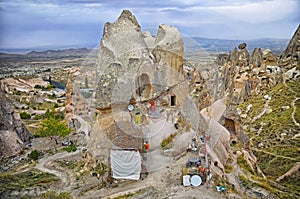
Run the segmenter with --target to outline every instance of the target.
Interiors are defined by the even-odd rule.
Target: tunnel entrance
[[[231,134],[236,135],[235,127],[235,123],[234,120],[226,118],[225,117],[225,121],[224,126]]]

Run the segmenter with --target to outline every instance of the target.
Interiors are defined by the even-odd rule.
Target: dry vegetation
[[[300,113],[299,99],[295,104],[295,111],[292,103],[299,95],[300,81],[292,80],[285,84],[282,83],[273,88],[269,88],[266,92],[272,98],[269,102],[269,106],[273,111],[267,115],[266,113],[255,121],[250,120],[262,111],[266,100],[261,96],[256,96],[252,97],[245,103],[239,106],[244,113],[249,104],[253,105],[246,118],[243,119],[243,123],[247,126],[247,133],[251,140],[252,149],[257,158],[257,161],[259,166],[270,181],[259,182],[268,188],[271,180],[274,181],[292,168],[295,164],[295,163],[300,161],[299,153],[300,143],[300,138],[296,136],[300,131],[300,127],[296,125],[293,119],[293,111],[295,120],[299,123]],[[274,193],[281,198],[292,197],[299,197],[300,189],[300,180],[299,171],[296,171],[294,174],[281,180],[279,183],[285,187],[285,192],[281,192],[277,190],[266,189]],[[242,161],[237,161],[241,167],[245,166]],[[248,183],[244,178],[243,182],[247,184]],[[256,173],[250,170],[252,174]],[[260,183],[256,183],[258,186]]]

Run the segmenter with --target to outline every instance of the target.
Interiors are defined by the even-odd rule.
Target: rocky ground
[[[159,170],[149,173],[149,175],[137,181],[121,180],[116,180],[111,185],[103,186],[102,179],[91,175],[88,171],[84,170],[84,163],[86,160],[84,157],[86,152],[79,149],[79,150],[70,153],[66,152],[59,152],[53,155],[46,154],[33,164],[25,163],[21,161],[14,167],[9,170],[17,170],[19,173],[26,172],[34,168],[44,172],[53,174],[59,178],[59,181],[43,189],[36,190],[36,185],[30,188],[11,191],[7,190],[0,193],[0,195],[8,198],[31,197],[35,197],[49,190],[54,190],[57,192],[68,192],[74,198],[159,198],[215,198],[225,198],[225,196],[215,190],[215,187],[212,182],[198,187],[185,187],[182,185],[181,172],[188,157],[194,156],[194,154],[190,153],[176,161],[172,161],[167,165]],[[32,149],[38,149],[41,147],[38,143],[43,142],[44,146],[48,144],[53,147],[53,140],[36,140],[36,144],[32,145]]]

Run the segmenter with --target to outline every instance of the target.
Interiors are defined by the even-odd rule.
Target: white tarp
[[[116,179],[124,179],[139,180],[141,171],[141,157],[139,152],[137,151],[116,150],[111,150],[110,153],[110,159],[112,172],[113,176],[112,177]]]

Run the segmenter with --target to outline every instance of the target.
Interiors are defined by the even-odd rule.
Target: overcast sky
[[[61,48],[71,46],[77,47],[97,45],[101,39],[103,28],[105,22],[114,22],[118,17],[123,9],[130,9],[135,16],[144,30],[155,27],[162,23],[176,26],[183,35],[214,38],[229,39],[281,38],[286,39],[290,39],[300,22],[300,0],[221,0],[147,0],[0,0],[0,48],[14,48],[18,49],[27,48]]]

